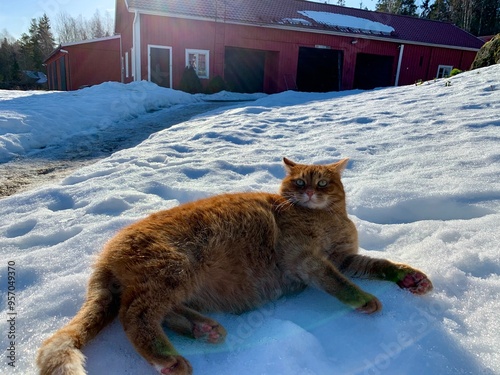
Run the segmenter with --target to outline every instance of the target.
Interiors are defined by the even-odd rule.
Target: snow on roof
[[[320,11],[298,11],[298,13],[312,19],[316,22],[321,24],[325,24],[329,26],[334,26],[341,27],[364,30],[386,33],[390,33],[396,31],[393,27],[363,18],[352,16]]]
[[[312,23],[309,21],[302,18],[283,18],[281,23],[288,24],[294,24],[308,26],[312,26]]]

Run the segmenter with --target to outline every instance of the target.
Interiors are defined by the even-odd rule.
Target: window
[[[450,76],[451,71],[453,68],[453,66],[439,65],[436,78],[445,78]]]
[[[198,50],[186,49],[186,67],[193,67],[197,74],[199,78],[204,78],[209,79],[209,50]]]

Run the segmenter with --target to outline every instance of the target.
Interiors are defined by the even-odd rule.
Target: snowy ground
[[[8,196],[21,191],[26,191],[45,184],[58,181],[75,170],[104,158],[121,149],[134,147],[146,139],[153,133],[179,123],[184,122],[197,115],[219,107],[231,105],[232,102],[225,101],[209,102],[200,100],[193,102],[189,101],[164,108],[160,108],[150,113],[145,114],[133,119],[120,119],[112,122],[106,127],[95,133],[72,134],[63,141],[59,140],[55,143],[50,143],[38,149],[29,150],[4,163],[0,163],[0,197]]]
[[[15,269],[15,304],[10,312],[5,302],[0,308],[0,347],[9,349],[9,318],[15,315],[15,348],[2,356],[0,374],[35,374],[34,357],[40,342],[73,316],[82,303],[92,261],[104,243],[122,227],[154,211],[221,192],[262,190],[275,192],[284,174],[281,165],[282,155],[300,162],[323,163],[350,156],[351,162],[344,175],[349,212],[359,229],[362,253],[406,262],[428,273],[436,289],[428,296],[418,298],[386,282],[357,281],[363,288],[379,297],[385,307],[381,313],[369,316],[356,314],[322,291],[310,289],[242,315],[214,314],[229,332],[227,343],[218,347],[202,344],[171,334],[172,342],[192,363],[196,374],[310,374],[500,374],[500,298],[500,254],[499,249],[500,193],[500,65],[455,76],[451,79],[420,85],[377,90],[319,94],[287,92],[261,98],[257,101],[211,112],[154,134],[135,148],[122,150],[103,160],[75,171],[62,182],[0,200],[1,288],[3,301],[7,300],[7,265]],[[154,370],[139,357],[128,342],[119,323],[115,322],[85,348],[89,374],[154,374]],[[72,101],[72,93],[26,96],[34,104],[43,99],[48,110],[38,106],[40,118],[50,118],[50,95],[70,113],[52,139],[55,144],[68,138],[56,135],[88,133],[98,136],[102,129],[78,124],[87,116],[106,117],[111,111],[99,112],[81,90],[79,100]],[[4,131],[2,139],[11,139],[0,153],[7,159],[37,148],[41,131],[28,129],[23,136],[10,136]],[[146,115],[147,103],[160,92],[147,89],[133,101],[130,117]],[[29,118],[31,109],[20,105],[10,111],[10,125],[16,130],[12,118]],[[123,87],[101,87],[106,97],[114,98]],[[9,366],[8,354],[15,353],[15,369]],[[181,101],[200,100],[187,95]],[[14,137],[22,147],[12,147]]]

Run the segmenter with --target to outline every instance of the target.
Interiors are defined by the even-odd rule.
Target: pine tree
[[[201,93],[203,89],[200,79],[197,74],[193,67],[186,67],[182,76],[180,84],[180,90],[193,94],[197,93]]]
[[[496,34],[500,32],[500,0],[478,0],[475,5],[476,5],[473,11],[473,17],[471,21],[470,30],[473,34],[478,35],[492,35]]]
[[[398,10],[400,9],[401,1],[402,0],[378,0],[376,6],[376,11],[388,13],[398,14]]]
[[[422,11],[420,17],[452,23],[461,28],[475,35],[493,35],[500,32],[500,0],[435,0],[432,4],[430,0],[423,0],[421,7]]]
[[[5,37],[0,45],[0,82],[8,82],[12,80],[11,73],[11,67],[9,62],[9,58],[11,47],[8,41]]]
[[[43,53],[41,47],[41,42],[39,36],[39,24],[36,19],[32,19],[31,24],[29,29],[28,48],[28,52],[31,56],[31,60],[32,66],[28,69],[37,71],[41,70],[43,62]]]
[[[476,0],[449,0],[451,8],[451,19],[453,23],[464,30],[471,31],[472,24],[474,16],[474,10],[476,7]]]
[[[417,16],[417,7],[414,0],[378,0],[376,7],[376,11],[396,14],[413,16]]]
[[[45,13],[38,21],[38,27],[36,37],[38,40],[40,51],[44,60],[54,50],[55,46],[55,42],[54,37],[52,33],[49,19]]]
[[[412,16],[417,16],[417,5],[415,4],[415,0],[401,0],[399,12],[398,14]]]
[[[19,52],[19,64],[21,70],[32,70],[34,65],[33,60],[33,56],[31,43],[30,36],[24,32],[19,40],[20,49]]]
[[[430,7],[428,18],[433,20],[437,20],[447,22],[452,22],[452,14],[450,6],[448,0],[436,0]]]
[[[25,70],[44,71],[43,63],[44,59],[52,52],[55,47],[54,38],[50,28],[50,22],[47,16],[44,14],[40,19],[32,19],[29,30],[29,34],[23,33],[20,40],[21,52],[22,57],[20,63],[21,69]]]
[[[421,5],[420,6],[420,7],[422,10],[420,14],[420,17],[425,18],[429,18],[429,15],[431,11],[431,6],[430,1],[432,0],[423,0]]]

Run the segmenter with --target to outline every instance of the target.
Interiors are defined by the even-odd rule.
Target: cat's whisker
[[[277,211],[280,212],[281,212],[295,205],[296,204],[292,201],[288,199],[286,199],[277,206],[276,207]]]

